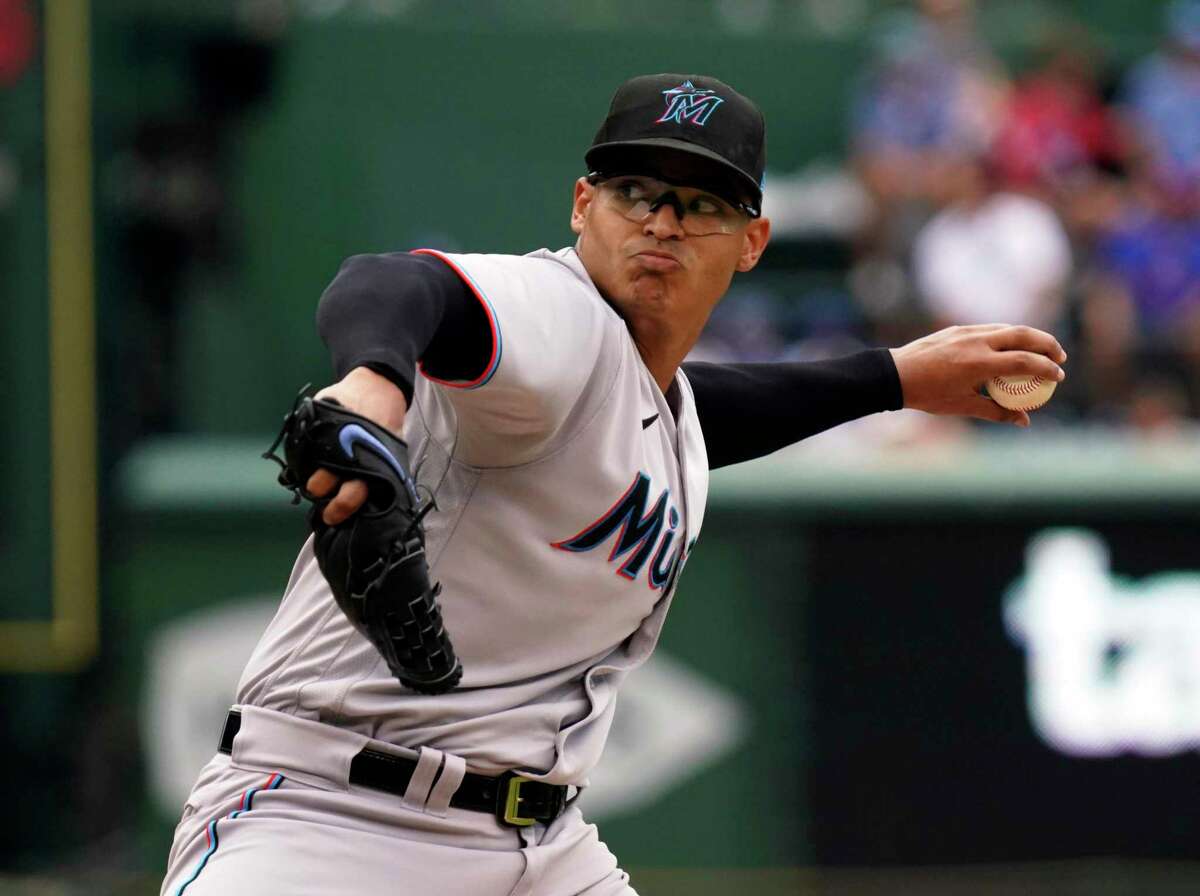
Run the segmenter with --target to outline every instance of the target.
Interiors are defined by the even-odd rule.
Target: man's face
[[[595,186],[582,177],[576,183],[570,227],[579,235],[578,250],[581,260],[598,289],[628,321],[655,318],[686,331],[698,331],[728,287],[734,272],[753,269],[766,245],[770,230],[767,219],[740,218],[734,232],[694,235],[685,231],[677,209],[704,209],[707,192],[680,186],[675,192],[680,204],[665,202],[639,221],[630,220],[612,197],[612,191],[621,188],[620,178]]]

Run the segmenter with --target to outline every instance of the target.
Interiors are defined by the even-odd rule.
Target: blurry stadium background
[[[568,202],[589,139],[618,81],[648,71],[711,72],[760,102],[770,126],[766,200],[775,238],[759,270],[738,280],[696,354],[709,359],[806,359],[901,342],[941,325],[996,320],[1049,327],[1069,349],[1068,380],[1026,433],[899,412],[863,421],[714,478],[710,515],[655,662],[633,678],[587,809],[642,893],[1195,893],[1200,885],[1197,782],[1200,778],[1200,442],[1200,3],[1117,0],[592,0],[95,0],[0,0],[0,365],[5,385],[0,504],[1,787],[11,817],[0,840],[0,894],[154,894],[184,793],[212,750],[242,664],[279,597],[304,526],[259,455],[298,386],[330,377],[312,322],[316,299],[345,255],[415,248],[519,252],[569,244]]]

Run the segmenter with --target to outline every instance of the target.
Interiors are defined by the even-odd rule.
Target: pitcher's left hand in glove
[[[421,693],[436,694],[451,690],[461,680],[462,670],[443,625],[437,598],[441,586],[430,582],[421,520],[432,504],[422,504],[409,469],[407,445],[382,427],[332,400],[301,397],[286,418],[279,436],[264,456],[280,463],[279,484],[313,502],[307,518],[314,533],[314,554],[337,602],[352,624],[377,648],[400,683]],[[316,470],[326,469],[343,480],[362,480],[369,490],[364,506],[336,526],[321,519],[326,500],[308,492],[305,485]],[[273,453],[282,441],[284,459]]]

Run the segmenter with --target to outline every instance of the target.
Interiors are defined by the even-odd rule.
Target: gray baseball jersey
[[[441,582],[444,619],[465,669],[460,688],[438,697],[413,694],[399,686],[374,648],[354,630],[335,604],[308,545],[301,551],[277,614],[242,676],[237,701],[338,726],[393,745],[432,748],[463,757],[471,770],[492,775],[507,769],[554,783],[583,785],[606,740],[621,679],[648,656],[656,643],[680,569],[700,529],[705,507],[709,465],[690,387],[681,370],[665,396],[646,368],[625,323],[597,292],[573,248],[519,256],[435,254],[458,272],[485,308],[493,329],[493,355],[485,372],[474,382],[444,382],[420,376],[404,429],[419,482],[434,490],[439,510],[427,517],[427,546],[433,577]]]

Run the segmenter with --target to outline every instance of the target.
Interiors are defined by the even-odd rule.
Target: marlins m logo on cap
[[[674,122],[682,124],[686,121],[703,127],[714,110],[724,102],[723,98],[716,96],[713,90],[696,88],[689,79],[676,87],[662,91],[667,103],[666,111],[655,123]]]

